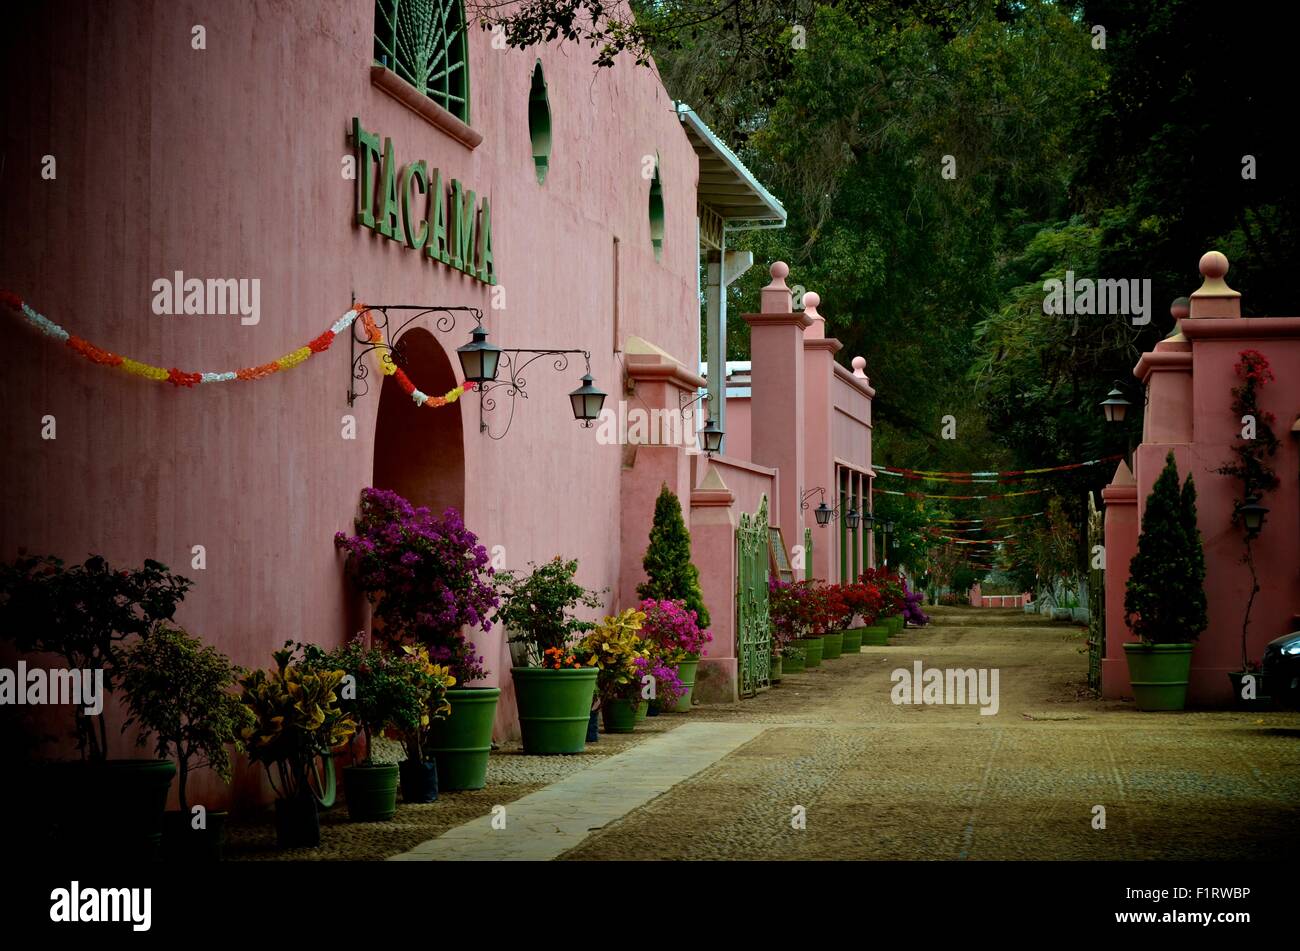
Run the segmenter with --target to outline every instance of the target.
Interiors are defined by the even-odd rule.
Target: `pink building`
[[[690,111],[670,100],[655,71],[623,63],[598,75],[583,57],[553,47],[521,51],[494,47],[491,33],[464,27],[459,0],[435,3],[453,26],[442,44],[438,70],[411,70],[373,1],[136,5],[73,2],[24,12],[2,67],[8,116],[0,286],[73,334],[138,362],[215,373],[272,362],[322,334],[357,302],[419,309],[377,312],[404,372],[421,392],[452,392],[461,378],[456,355],[480,313],[494,343],[512,349],[585,351],[610,413],[620,403],[679,413],[707,382],[694,369],[700,365],[700,265],[717,264],[716,280],[706,281],[711,317],[747,263],[725,248],[727,231],[782,223],[785,212]],[[531,364],[525,400],[500,389],[436,407],[416,405],[394,377],[380,376],[374,354],[344,337],[302,365],[255,380],[178,387],[90,364],[5,308],[11,322],[1,428],[5,493],[0,550],[7,559],[21,547],[79,562],[92,552],[124,565],[154,557],[196,581],[177,620],[245,666],[264,666],[286,638],[335,644],[370,623],[365,602],[345,585],[335,532],[350,530],[366,485],[396,489],[418,504],[454,506],[504,567],[521,568],[559,554],[579,559],[581,582],[608,591],[608,609],[631,603],[656,495],[662,483],[677,491],[692,529],[717,638],[705,668],[704,699],[737,695],[736,524],[766,499],[789,547],[811,530],[813,571],[820,577],[871,563],[867,534],[817,528],[801,502],[821,488],[830,504],[866,509],[870,483],[870,387],[832,360],[840,344],[826,337],[811,294],[808,313],[793,312],[780,263],[754,325],[753,409],[739,455],[703,456],[693,444],[598,439],[599,428],[580,428],[566,399],[587,367],[582,351],[557,371],[550,357]],[[509,657],[501,631],[476,639],[492,684],[502,687],[497,734],[515,732]],[[245,799],[263,795],[261,774],[244,768],[235,781]]]
[[[1227,672],[1241,670],[1241,630],[1251,579],[1242,560],[1244,531],[1231,523],[1234,502],[1241,497],[1241,481],[1215,472],[1232,459],[1231,450],[1244,426],[1231,410],[1231,388],[1239,382],[1233,368],[1246,348],[1261,351],[1270,362],[1277,379],[1262,390],[1262,409],[1275,415],[1274,429],[1282,443],[1270,463],[1281,481],[1262,501],[1271,510],[1254,546],[1261,587],[1252,611],[1247,653],[1257,663],[1267,642],[1294,629],[1300,608],[1300,501],[1296,489],[1300,475],[1300,318],[1242,318],[1239,294],[1224,282],[1229,261],[1216,251],[1201,257],[1202,287],[1191,295],[1189,312],[1174,310],[1180,320],[1174,333],[1141,357],[1133,373],[1145,385],[1146,407],[1142,444],[1135,450],[1133,470],[1122,462],[1105,491],[1106,639],[1102,670],[1102,693],[1109,698],[1132,695],[1122,643],[1134,640],[1124,621],[1123,603],[1129,563],[1135,553],[1143,508],[1170,450],[1175,454],[1181,478],[1193,474],[1198,493],[1198,522],[1204,545],[1209,624],[1193,651],[1189,705],[1227,704],[1233,698]]]

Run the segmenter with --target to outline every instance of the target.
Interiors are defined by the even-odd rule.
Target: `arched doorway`
[[[403,391],[392,376],[385,376],[380,394],[374,451],[373,486],[398,492],[414,504],[427,506],[438,516],[449,506],[463,513],[465,497],[465,455],[460,402],[437,408],[419,407]],[[417,387],[428,394],[442,394],[458,385],[451,362],[433,335],[422,328],[412,328],[400,338],[404,371]]]

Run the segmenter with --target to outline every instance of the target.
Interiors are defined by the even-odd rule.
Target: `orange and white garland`
[[[392,359],[389,346],[384,343],[382,333],[364,304],[357,303],[326,330],[303,346],[269,363],[232,371],[210,372],[187,372],[174,368],[164,368],[123,357],[98,347],[72,334],[31,307],[17,295],[7,291],[0,291],[0,302],[23,314],[28,323],[45,335],[61,342],[93,363],[117,368],[137,376],[179,387],[191,388],[198,384],[256,380],[299,365],[314,355],[326,351],[338,336],[348,330],[357,319],[361,319],[367,338],[380,354],[379,366],[383,374],[394,376],[400,388],[419,406],[441,407],[455,402],[472,384],[463,384],[440,396],[430,396],[420,391]]]

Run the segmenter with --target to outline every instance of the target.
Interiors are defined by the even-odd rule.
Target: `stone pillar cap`
[[[792,313],[792,303],[791,292],[785,281],[789,273],[789,267],[784,261],[776,261],[771,265],[769,271],[773,280],[760,291],[761,305],[760,309],[762,313]]]
[[[1230,288],[1224,279],[1229,267],[1227,256],[1213,249],[1202,256],[1199,263],[1199,269],[1204,279],[1201,287],[1190,296],[1189,318],[1209,318],[1240,317],[1240,293]]]

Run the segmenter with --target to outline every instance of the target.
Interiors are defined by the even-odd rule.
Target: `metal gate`
[[[1105,655],[1105,584],[1104,558],[1101,568],[1095,567],[1098,559],[1095,554],[1099,546],[1104,553],[1104,515],[1098,510],[1091,491],[1088,496],[1088,556],[1089,560],[1088,591],[1089,626],[1088,631],[1088,685],[1094,690],[1101,691],[1101,662]]]
[[[737,555],[737,646],[741,696],[751,696],[770,686],[770,665],[771,645],[768,597],[769,561],[768,500],[764,494],[756,514],[741,513],[736,533]]]

